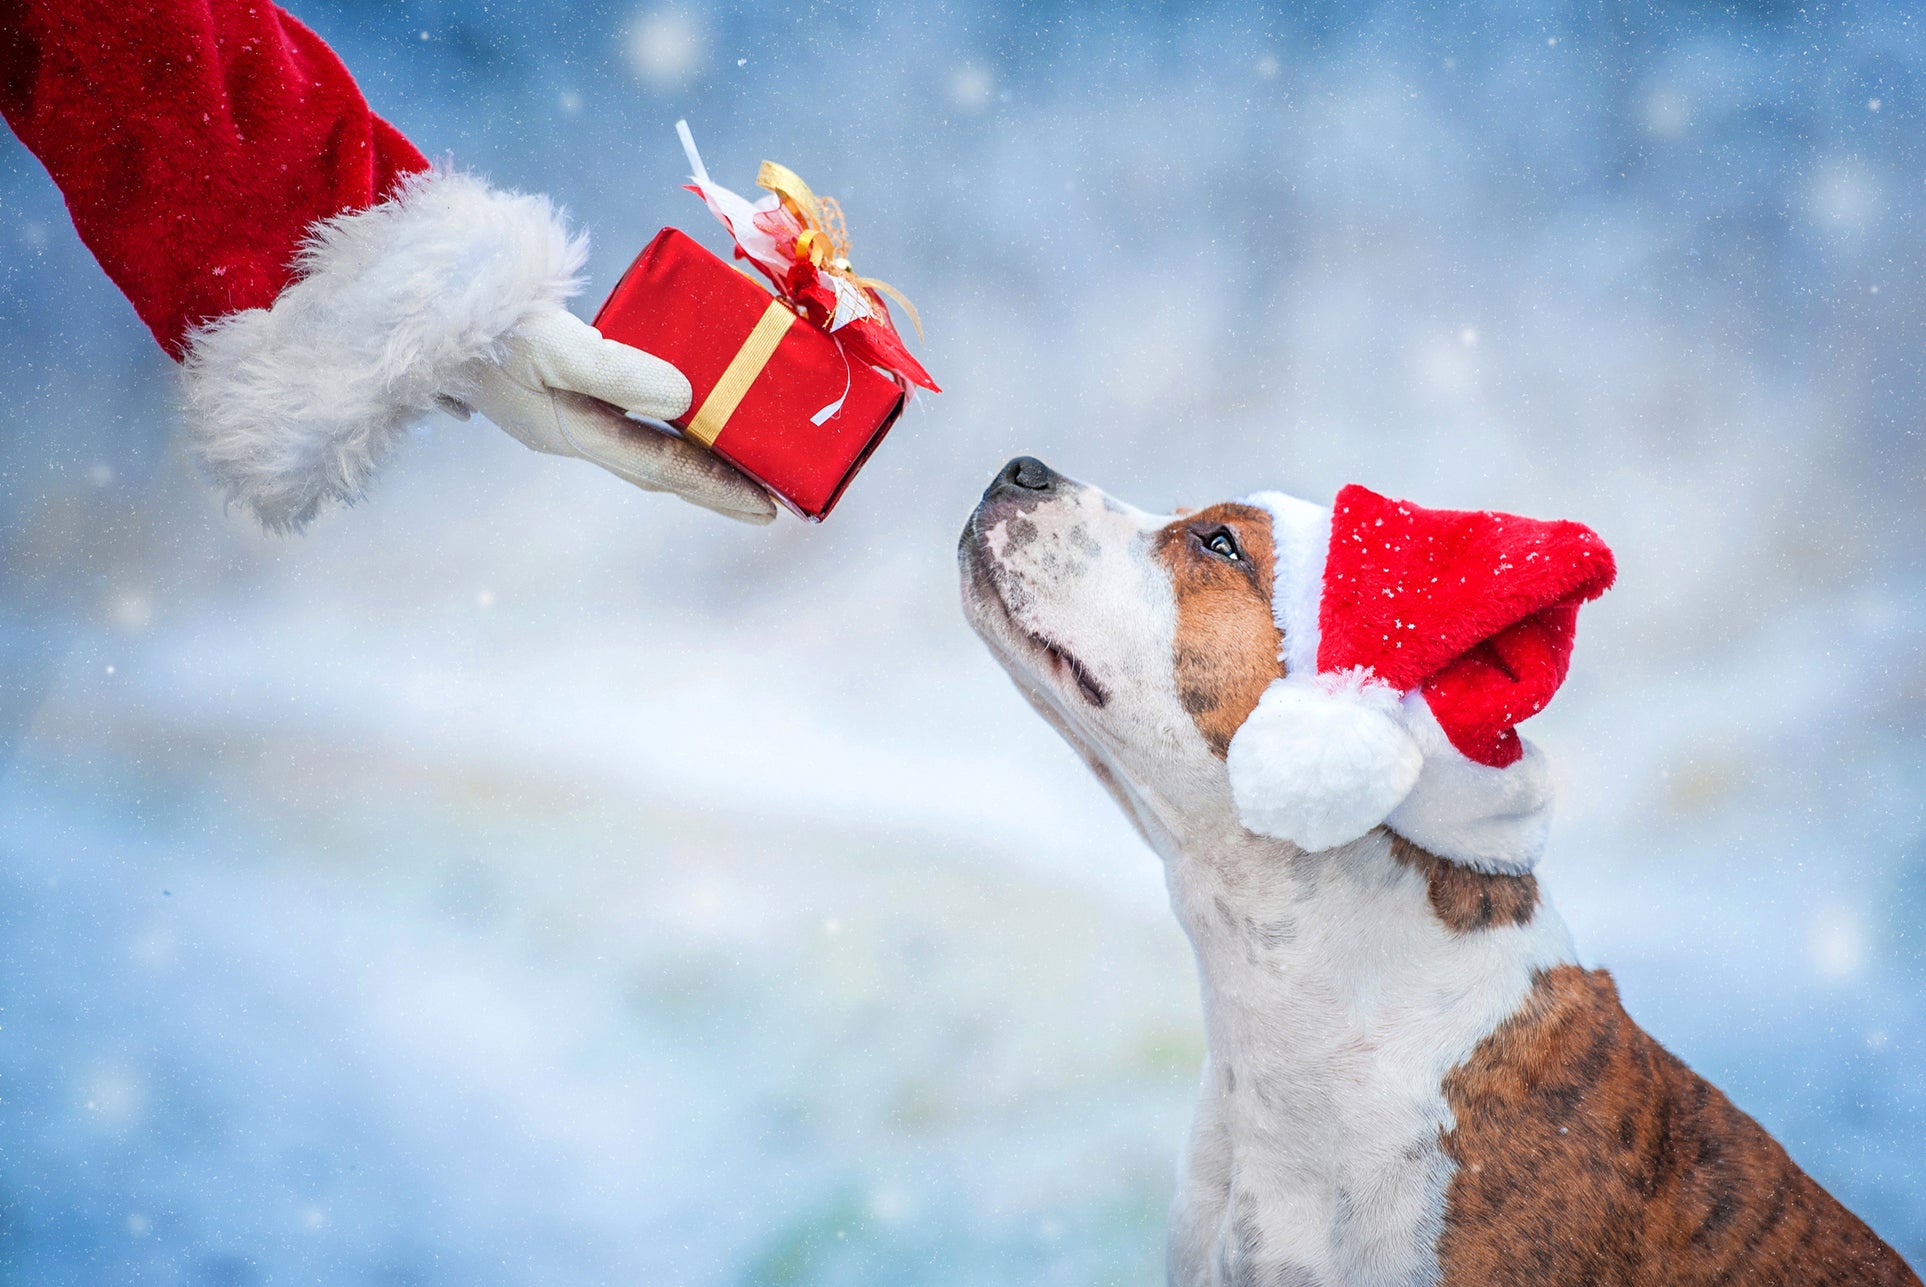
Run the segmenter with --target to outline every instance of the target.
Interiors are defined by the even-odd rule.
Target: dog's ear
[[[1174,511],[1174,517],[1179,518],[1186,518],[1198,512],[1195,507],[1187,507],[1179,506]]]

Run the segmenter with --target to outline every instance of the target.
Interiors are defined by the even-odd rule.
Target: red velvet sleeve
[[[296,250],[318,220],[379,203],[406,174],[428,168],[425,159],[396,129],[372,113],[344,65],[319,37],[267,0],[0,0],[0,113],[58,183],[82,239],[168,352],[179,359],[190,328],[238,310],[269,307],[290,279]]]

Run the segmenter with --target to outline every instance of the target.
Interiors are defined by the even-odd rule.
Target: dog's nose
[[[991,487],[992,491],[1009,488],[1033,492],[1047,492],[1053,490],[1061,477],[1042,461],[1030,456],[1020,456],[1008,462],[995,479]]]

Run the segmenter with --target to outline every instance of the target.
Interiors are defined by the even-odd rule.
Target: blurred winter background
[[[1200,1051],[1193,974],[1152,858],[967,633],[954,602],[953,534],[992,470],[1021,450],[1151,507],[1203,503],[1269,484],[1324,498],[1347,479],[1426,501],[1586,519],[1618,549],[1621,585],[1587,613],[1572,682],[1532,731],[1560,766],[1562,806],[1546,875],[1588,961],[1613,967],[1635,1016],[1775,1131],[1800,1161],[1918,1263],[1926,1260],[1926,580],[1921,571],[1926,327],[1926,39],[1907,4],[1251,6],[626,6],[525,0],[305,0],[296,10],[340,50],[375,106],[426,148],[566,202],[595,233],[590,309],[646,238],[672,221],[720,245],[684,174],[671,123],[686,114],[717,177],[746,190],[767,155],[845,201],[862,267],[905,288],[930,326],[923,356],[950,391],[908,416],[826,526],[745,530],[452,420],[427,427],[359,508],[279,540],[224,512],[182,455],[168,363],[75,238],[44,172],[9,138],[0,153],[0,1281],[39,1284],[1141,1283],[1160,1279],[1162,1219]]]

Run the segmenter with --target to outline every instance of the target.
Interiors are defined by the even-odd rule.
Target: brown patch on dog
[[[1157,553],[1169,567],[1178,611],[1173,661],[1179,698],[1216,756],[1225,757],[1230,741],[1272,680],[1284,673],[1279,657],[1281,638],[1271,608],[1274,554],[1270,515],[1260,508],[1228,502],[1190,513],[1161,529],[1156,538]],[[1231,530],[1243,557],[1235,562],[1209,551],[1204,542],[1221,528]]]
[[[1458,1168],[1449,1187],[1439,1252],[1444,1284],[1531,1287],[1549,1283],[1746,1285],[1920,1284],[1894,1250],[1795,1165],[1764,1129],[1657,1043],[1625,1014],[1609,974],[1562,965],[1540,974],[1525,1005],[1447,1077],[1444,1090],[1457,1124],[1441,1141]]]
[[[1540,896],[1534,875],[1504,875],[1479,872],[1441,858],[1393,833],[1390,848],[1393,859],[1415,870],[1427,880],[1430,905],[1437,916],[1452,931],[1460,934],[1504,926],[1521,926],[1530,923]]]

